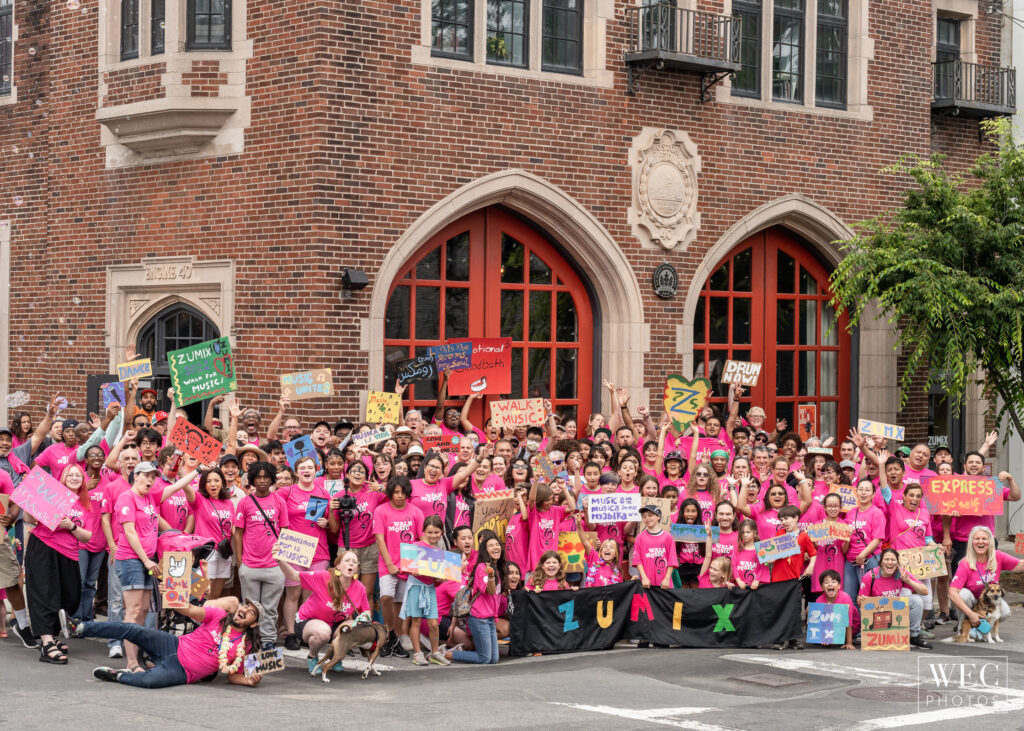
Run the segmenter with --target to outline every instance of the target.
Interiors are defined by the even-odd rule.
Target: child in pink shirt
[[[545,591],[565,590],[569,589],[576,591],[578,587],[569,585],[566,581],[564,567],[560,556],[556,550],[543,553],[532,575],[527,589],[538,593]]]
[[[841,574],[833,569],[827,569],[821,573],[819,580],[823,593],[817,598],[817,602],[833,604],[842,604],[848,607],[849,624],[846,630],[845,641],[842,647],[847,650],[854,650],[853,636],[860,633],[860,621],[858,609],[855,603],[847,593],[841,590]]]
[[[633,548],[631,563],[637,567],[643,587],[648,588],[653,584],[665,589],[672,588],[671,568],[678,565],[674,541],[668,532],[660,528],[661,512],[659,508],[653,505],[646,505],[639,510],[645,529],[637,535]]]
[[[566,503],[562,505],[554,505],[554,495],[550,487],[544,483],[536,483],[531,487],[528,519],[529,531],[528,566],[538,566],[542,555],[550,551],[557,552],[560,528],[567,512],[575,511],[575,501],[571,492],[566,492]]]
[[[610,539],[600,543],[596,551],[584,531],[580,528],[577,532],[586,550],[585,557],[586,567],[584,583],[584,589],[596,586],[606,586],[622,582],[622,576],[619,568],[620,562],[618,545],[615,541]]]
[[[770,582],[770,569],[758,561],[754,545],[758,539],[757,524],[752,520],[748,519],[741,522],[738,529],[738,546],[733,558],[733,578],[738,588],[756,590],[761,584]]]

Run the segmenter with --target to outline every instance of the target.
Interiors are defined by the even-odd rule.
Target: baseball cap
[[[153,472],[157,472],[158,468],[156,464],[152,462],[141,462],[134,468],[134,474],[136,475],[148,473]]]
[[[911,451],[910,447],[906,446],[902,446],[896,450],[896,454],[906,457],[910,455]]]
[[[0,426],[0,434],[5,434],[9,435],[13,437],[13,432],[10,428]]]
[[[140,393],[140,396],[147,394],[145,393],[150,393],[155,397],[157,396],[157,392],[155,389],[149,388],[145,388],[147,389],[143,389]]]
[[[853,461],[849,460],[844,460],[840,462],[840,468],[843,469],[847,469],[847,468],[856,470],[857,466]]]
[[[74,419],[64,419],[62,426],[62,430],[73,429],[77,428],[79,426],[79,422]]]
[[[406,453],[405,457],[414,456],[424,456],[424,452],[422,448],[419,444],[414,444],[409,447]]]
[[[229,462],[235,462],[237,465],[239,462],[237,456],[233,454],[226,454],[221,457],[219,464],[223,465]]]
[[[933,455],[938,454],[938,452],[943,451],[948,452],[946,453],[952,454],[951,449],[946,444],[940,444],[935,447],[933,451]]]
[[[595,438],[597,434],[604,433],[611,440],[612,434],[611,430],[605,427],[601,427],[594,431]]]
[[[646,512],[654,514],[659,518],[663,517],[660,508],[656,505],[652,504],[648,504],[640,508],[639,512],[641,515]]]
[[[153,419],[153,423],[155,424],[168,419],[168,415],[167,412],[162,411],[158,411],[154,413]]]
[[[325,426],[329,430],[331,430],[331,424],[325,420],[320,420],[313,425],[312,430],[314,431],[321,425]]]
[[[341,419],[334,424],[333,431],[337,431],[339,429],[350,429],[350,430],[354,428],[354,423],[346,419]]]
[[[681,452],[677,450],[672,451],[668,452],[664,459],[665,462],[672,460],[683,462],[683,460]]]

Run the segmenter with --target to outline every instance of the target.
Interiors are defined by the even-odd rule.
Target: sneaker
[[[412,664],[419,666],[426,666],[429,664],[422,652],[416,652],[412,658]]]
[[[285,636],[284,645],[285,649],[292,651],[298,651],[300,648],[300,642],[298,636],[294,634],[289,634]]]
[[[264,642],[261,649],[264,651],[274,650],[277,645],[273,642],[267,641],[269,642]]]
[[[925,639],[934,639],[935,635],[931,632],[927,630],[922,628],[919,634],[919,636]]]
[[[402,635],[398,638],[402,648],[406,650],[411,652],[414,648],[411,639],[408,635]]]
[[[788,644],[789,649],[797,650],[801,650],[805,649],[804,644],[802,640],[796,639],[798,640],[790,640]]]
[[[428,658],[429,662],[437,665],[446,666],[452,663],[440,652],[431,653]]]
[[[17,618],[12,618],[9,623],[10,630],[21,642],[26,649],[34,649],[39,647],[39,642],[32,634],[30,628],[21,628],[18,624]]]
[[[119,659],[124,657],[123,649],[121,645],[115,645],[110,647],[108,653],[108,657],[112,659]]]
[[[69,625],[69,618],[66,611],[63,609],[59,609],[58,616],[60,627],[60,633],[65,639],[70,638]]]
[[[936,626],[936,622],[934,618],[928,618],[922,620],[922,628],[926,630],[931,630]]]
[[[71,616],[61,623],[62,633],[66,633],[65,637],[81,638],[83,636],[81,629],[85,621]],[[61,614],[63,615],[63,610],[61,610]]]
[[[101,667],[94,668],[93,675],[98,680],[109,682],[118,682],[121,675],[127,671],[122,669],[118,670],[109,667],[103,666]]]
[[[781,642],[771,644],[769,649],[773,650],[780,651],[784,649],[787,643]]]
[[[925,640],[921,635],[917,635],[910,638],[910,645],[917,647],[923,650],[932,650],[932,645]]]
[[[395,641],[392,647],[392,656],[400,658],[410,658],[410,653],[403,647],[399,641]]]
[[[394,642],[390,639],[384,641],[384,643],[381,649],[380,656],[383,657],[389,657],[393,656],[393,652]]]
[[[448,648],[446,645],[442,645],[439,650],[439,654],[444,655],[449,652],[456,652],[464,650],[464,644],[460,643]]]
[[[945,612],[941,612],[935,620],[935,625],[944,625],[949,624],[951,620],[949,614]]]
[[[318,662],[318,658],[310,657],[307,656],[307,669],[310,675],[315,675],[315,668]]]

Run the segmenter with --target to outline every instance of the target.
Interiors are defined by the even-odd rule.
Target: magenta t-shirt
[[[701,554],[701,548],[705,545],[705,541],[680,541],[677,545],[677,565],[687,565],[694,564],[699,565],[703,563],[703,557]]]
[[[298,609],[297,618],[300,621],[315,619],[321,620],[331,626],[370,610],[366,589],[360,581],[353,581],[342,596],[341,609],[335,609],[328,587],[330,571],[304,572],[299,574],[302,588],[312,593]]]
[[[394,565],[400,566],[401,543],[412,544],[419,539],[422,529],[424,518],[419,508],[409,503],[399,511],[388,501],[380,504],[375,511],[373,520],[374,534],[384,536],[387,553]],[[379,558],[379,572],[382,577],[388,574],[387,564],[382,554]],[[399,572],[397,576],[401,579],[408,578],[408,573]]]
[[[636,536],[631,557],[631,566],[641,566],[652,585],[660,585],[664,580],[672,567],[680,565],[676,556],[675,545],[670,533],[662,530],[656,535],[644,530]]]
[[[994,534],[995,520],[995,516],[991,515],[960,515],[962,516],[952,518],[951,531],[951,536],[953,540],[966,541],[969,537],[971,529],[975,526],[980,525],[988,527]],[[1010,488],[1006,487],[1003,490],[1003,501],[1009,500],[1010,495]]]
[[[475,567],[473,588],[477,593],[471,609],[471,615],[479,619],[495,618],[499,616],[501,592],[500,577],[494,576],[496,593],[492,595],[487,593],[488,576],[486,570],[488,565],[481,563]]]
[[[453,477],[442,477],[433,485],[428,485],[424,479],[411,480],[412,492],[411,504],[419,509],[424,518],[434,514],[444,521],[447,504],[447,496],[453,489]],[[417,529],[417,536],[422,528],[422,523]]]
[[[140,495],[129,489],[117,499],[112,518],[122,527],[117,540],[117,549],[114,559],[123,560],[139,558],[129,542],[123,528],[125,523],[133,523],[145,555],[151,558],[156,556],[159,518],[158,513],[158,495],[152,491],[145,495]]]
[[[881,576],[881,567],[876,567],[864,575],[858,592],[860,596],[879,597],[898,597],[904,588],[914,591],[911,585],[899,578]]]
[[[59,527],[52,530],[40,522],[33,529],[31,535],[62,555],[77,562],[78,560],[79,542],[72,532]],[[76,500],[69,509],[67,515],[76,525],[80,525],[87,530],[93,530],[93,528],[86,524],[85,512],[81,504]],[[89,521],[98,523],[100,512],[89,513],[90,517],[95,515],[95,521]]]
[[[744,549],[738,546],[733,558],[733,579],[740,579],[748,586],[756,580],[761,584],[770,583],[770,566],[759,564],[755,549]]]
[[[328,541],[326,528],[322,528],[314,521],[306,520],[305,515],[311,497],[318,497],[329,503],[330,495],[324,487],[313,485],[311,492],[304,490],[296,483],[279,489],[276,494],[283,503],[287,512],[289,529],[317,539],[318,542],[313,562],[329,561]],[[327,516],[326,508],[322,516]]]
[[[96,554],[106,549],[105,537],[102,531],[101,518],[105,491],[101,480],[100,485],[89,492],[92,511],[84,511],[80,504],[76,503],[73,507],[72,513],[68,516],[78,525],[92,532],[92,538],[86,543],[79,542],[79,547]]]
[[[491,474],[482,483],[478,484],[475,474],[470,477],[471,481],[473,495],[479,499],[480,496],[485,496],[496,491],[508,489],[503,480],[499,475]]]
[[[971,568],[966,558],[960,561],[956,572],[950,583],[950,588],[958,590],[966,587],[976,598],[980,596],[985,584],[992,583],[998,583],[1002,571],[1012,571],[1017,565],[1020,559],[1000,551],[996,551],[996,567],[994,571],[989,571],[986,567],[981,567],[981,571]]]
[[[931,516],[922,504],[916,511],[911,512],[902,504],[891,503],[889,515],[889,531],[888,536],[893,548],[900,550],[924,546],[926,542],[925,537],[931,535]]]
[[[815,564],[812,575],[812,591],[821,591],[820,582],[820,577],[823,572],[830,569],[837,571],[840,577],[841,586],[845,575],[846,556],[841,549],[841,540],[833,538],[829,538],[816,543],[817,552]],[[845,520],[837,519],[836,523],[845,524]],[[822,518],[821,522],[826,522],[826,518]]]
[[[186,673],[188,683],[195,683],[219,671],[219,652],[222,639],[220,624],[227,613],[222,609],[214,607],[205,607],[203,623],[193,631],[181,637],[178,644],[177,659]],[[243,647],[244,641],[244,630],[231,628],[228,640],[229,646],[226,659],[229,664],[234,662],[239,652],[245,653],[247,648]]]
[[[541,511],[535,507],[531,508],[528,516],[529,524],[529,540],[528,571],[533,571],[537,566],[543,553],[550,550],[557,550],[558,546],[560,528],[565,517],[566,507],[559,505],[552,505],[547,511]]]
[[[622,582],[621,573],[618,567],[604,562],[600,557],[596,551],[591,550],[586,553],[585,559],[586,561],[586,568],[584,584],[584,588],[599,586],[606,586]]]
[[[197,491],[193,511],[196,518],[194,535],[209,539],[218,542],[231,536],[232,530],[232,519],[234,512],[234,505],[230,499],[226,498],[211,499]]]
[[[184,531],[189,517],[192,513],[192,508],[184,492],[179,490],[160,503],[160,515],[173,530]],[[162,491],[167,484],[166,482],[158,487],[158,483],[164,481],[158,479],[152,488],[153,492]]]
[[[755,504],[749,506],[751,514],[757,525],[758,533],[758,540],[765,540],[775,536],[781,528],[781,522],[778,516],[777,509],[765,509],[764,504]]]
[[[111,515],[111,531],[112,537],[116,545],[120,542],[121,530],[120,523],[114,514],[117,501],[124,493],[129,491],[132,486],[119,474],[113,473],[111,477],[101,485],[104,492],[101,513]]]
[[[254,495],[246,496],[237,503],[233,526],[242,528],[242,538],[243,548],[242,563],[251,568],[275,568],[278,564],[272,555],[274,546],[282,528],[289,528],[288,514],[278,493],[271,493],[261,498]],[[266,514],[266,520],[257,507],[254,500],[259,502],[262,512]]]
[[[878,508],[872,506],[863,511],[858,507],[852,508],[846,513],[845,522],[851,525],[853,529],[846,555],[847,560],[853,562],[869,543],[875,539],[884,540],[886,536],[886,518]],[[881,543],[875,549],[872,555],[878,555],[881,550]]]
[[[529,565],[529,552],[528,527],[521,514],[517,512],[510,519],[506,528],[505,537],[505,548],[507,560],[519,566],[522,575],[532,571],[534,567]]]
[[[374,544],[374,514],[379,505],[387,500],[383,492],[364,488],[357,492],[349,492],[350,496],[356,499],[355,513],[349,525],[350,548],[362,548]],[[338,516],[340,521],[340,510]]]
[[[919,471],[905,465],[905,472],[903,480],[904,487],[912,483],[917,483],[923,486],[923,478],[931,476],[936,476],[937,473],[927,468]]]
[[[714,541],[712,545],[712,558],[726,557],[733,558],[738,547],[738,532],[734,531],[728,533],[719,533],[719,541]]]
[[[35,459],[35,465],[46,467],[54,478],[59,479],[67,466],[76,463],[76,457],[78,449],[78,445],[71,447],[66,446],[63,442],[52,444]]]

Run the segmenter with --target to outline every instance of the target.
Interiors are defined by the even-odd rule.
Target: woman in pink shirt
[[[857,505],[846,512],[845,521],[853,528],[846,553],[847,562],[844,576],[843,589],[855,600],[864,574],[877,566],[880,546],[886,535],[886,520],[884,515],[874,504],[875,484],[869,479],[862,479],[857,483],[855,494]]]
[[[12,445],[15,449],[30,439],[33,433],[32,418],[28,412],[18,411],[13,414],[10,428],[12,432]]]
[[[480,548],[476,564],[472,572],[473,602],[468,621],[475,648],[472,652],[463,650],[447,651],[444,658],[458,662],[476,664],[497,664],[499,659],[495,618],[499,616],[501,600],[501,578],[507,571],[503,548],[497,537],[489,537]]]
[[[422,466],[424,478],[410,480],[413,489],[411,504],[419,509],[423,516],[436,515],[443,521],[445,516],[448,495],[465,482],[478,466],[477,458],[473,458],[452,477],[443,477],[446,466],[443,458],[434,454],[425,460]]]
[[[65,419],[61,428],[61,442],[57,442],[46,449],[35,460],[35,465],[46,468],[52,476],[58,479],[66,467],[76,462],[76,457],[79,446],[79,442],[76,430],[79,424],[75,419]]]
[[[846,566],[845,549],[848,542],[838,538],[827,538],[816,544],[818,552],[811,579],[811,592],[825,591],[821,583],[821,576],[827,571],[833,571],[840,577],[844,576]],[[821,519],[809,519],[809,523],[824,522],[828,524],[845,525],[845,521],[840,516],[842,501],[841,497],[835,493],[826,494],[822,505],[814,504],[824,514]],[[842,583],[840,578],[836,584]],[[804,515],[810,515],[810,510]]]
[[[965,557],[959,564],[950,585],[949,599],[963,615],[972,627],[977,627],[983,617],[972,611],[986,584],[999,584],[1001,571],[1008,571],[1018,573],[1024,571],[1024,560],[1019,560],[1015,557],[994,549],[994,535],[987,526],[975,526],[969,535]],[[1010,609],[1005,600],[1000,600],[999,620],[1004,621],[1010,614]]]
[[[76,508],[76,515],[70,516],[75,523],[84,527],[92,533],[90,540],[79,542],[78,560],[82,587],[80,602],[74,616],[80,619],[89,620],[94,618],[93,601],[95,596],[98,577],[103,564],[107,557],[106,542],[101,525],[102,506],[105,493],[105,479],[102,473],[105,454],[100,446],[94,445],[87,450],[85,456],[87,468],[86,479],[90,498],[91,510],[85,511],[80,507]]]
[[[530,490],[528,521],[529,547],[527,564],[531,570],[539,564],[541,555],[550,550],[557,551],[560,528],[567,512],[575,511],[575,500],[570,490],[566,492],[566,503],[562,505],[554,505],[554,495],[550,487],[544,483],[535,483]]]
[[[232,564],[230,553],[234,507],[224,475],[219,468],[213,468],[200,477],[197,490],[184,489],[192,505],[195,518],[195,535],[211,540],[218,548],[207,559],[207,576],[210,580],[210,587],[206,595],[211,599],[217,599],[222,595],[225,582],[231,576]],[[229,553],[225,558],[221,551],[221,546]]]
[[[351,518],[347,521],[348,537],[347,546],[356,553],[359,559],[357,574],[368,595],[372,596],[378,575],[379,553],[373,530],[374,513],[379,504],[386,501],[382,485],[387,484],[389,478],[382,481],[368,481],[366,471],[355,463],[347,472],[345,476],[349,496],[355,499],[355,505]],[[337,538],[339,547],[345,546],[345,531],[346,521],[342,520],[340,499],[345,492],[336,490],[332,496],[331,507],[332,522],[331,530],[339,533]],[[393,466],[387,457],[390,473]]]
[[[921,624],[923,613],[922,596],[928,595],[928,588],[908,573],[904,574],[900,571],[897,551],[892,548],[886,548],[880,553],[879,565],[865,573],[859,588],[857,601],[862,608],[868,607],[872,597],[900,597],[909,604],[910,644],[925,650],[933,648],[921,634]]]
[[[408,623],[399,621],[399,615],[405,596],[407,573],[401,571],[401,543],[413,544],[423,524],[424,517],[419,508],[411,504],[412,486],[406,477],[396,476],[390,481],[384,493],[388,500],[379,504],[374,512],[373,529],[379,556],[378,562],[381,608],[385,626],[389,629],[389,638],[382,654],[408,658],[410,653],[402,645],[399,635],[408,636]]]

